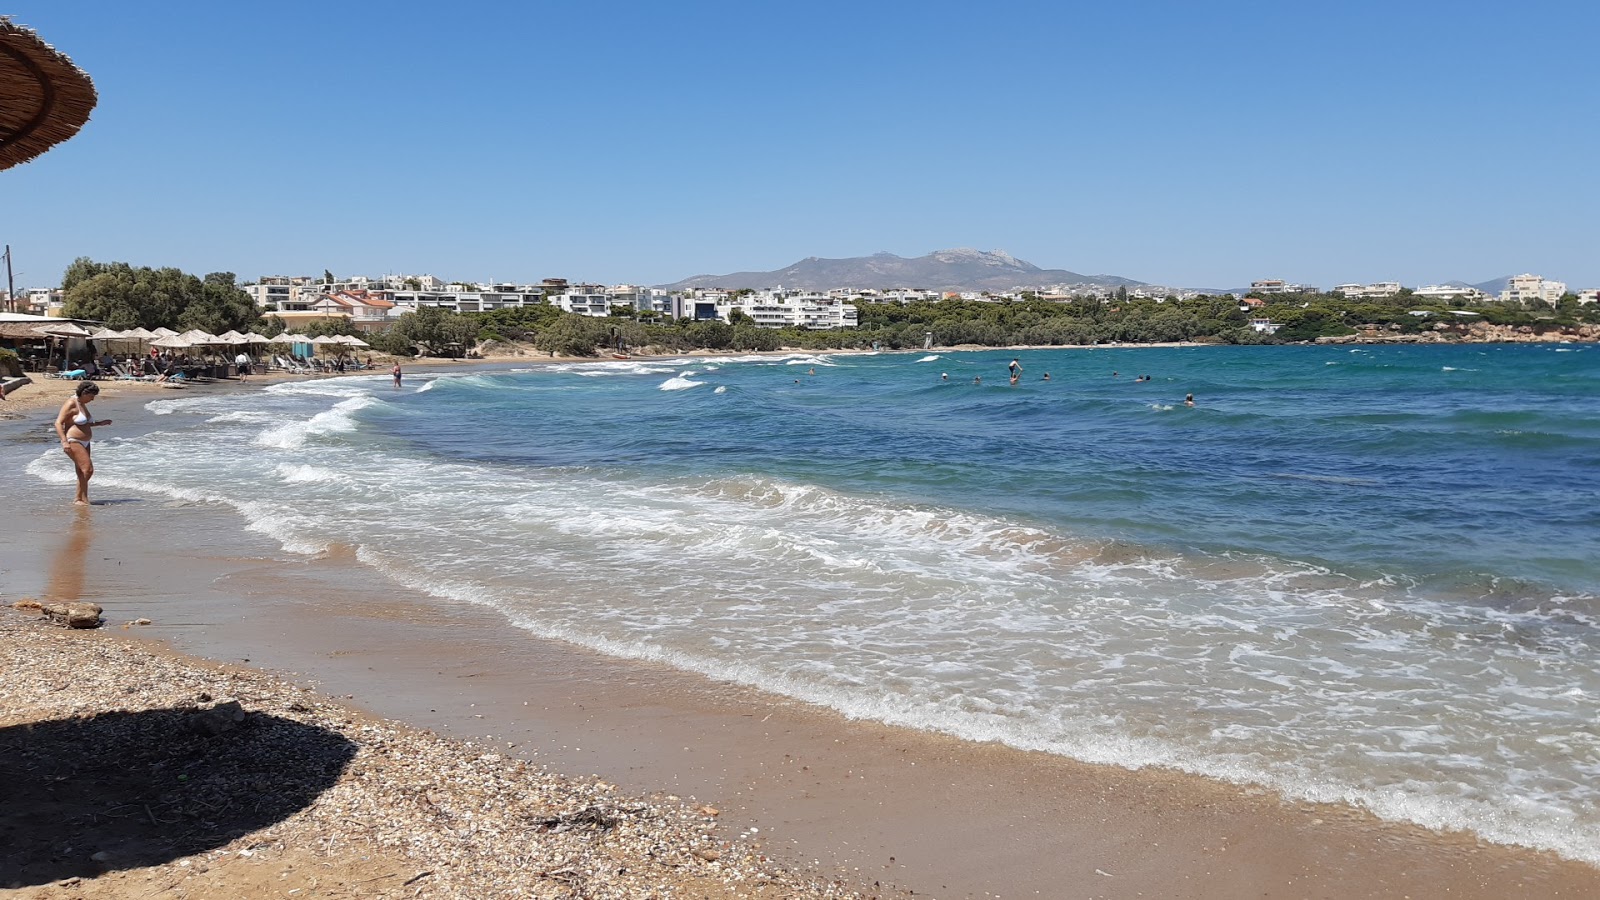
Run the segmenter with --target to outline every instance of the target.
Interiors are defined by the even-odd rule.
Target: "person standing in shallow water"
[[[402,382],[402,371],[400,363],[396,361],[392,368],[393,383],[396,388],[400,387]]]
[[[72,397],[65,402],[58,413],[54,423],[63,451],[73,462],[77,478],[77,487],[74,504],[89,505],[88,484],[94,472],[91,451],[94,426],[112,424],[111,419],[93,420],[85,406],[96,398],[100,389],[95,383],[86,381],[78,384]]]

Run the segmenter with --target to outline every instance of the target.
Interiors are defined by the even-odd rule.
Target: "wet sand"
[[[753,690],[530,637],[490,610],[443,601],[392,585],[340,551],[313,560],[286,554],[223,508],[100,490],[86,518],[73,517],[69,489],[22,475],[4,490],[12,540],[0,546],[0,588],[7,597],[72,593],[105,605],[111,626],[144,616],[155,624],[121,633],[157,639],[190,654],[273,670],[385,717],[493,745],[572,775],[597,774],[633,793],[667,792],[719,807],[723,825],[743,834],[752,827],[770,853],[826,872],[936,897],[1231,897],[1246,896],[1415,897],[1600,897],[1600,870],[1540,853],[1384,822],[1352,808],[1288,803],[1269,793],[1165,771],[1133,772],[863,722]],[[15,472],[49,446],[0,422],[0,463]],[[143,414],[137,404],[108,414],[136,429]]]

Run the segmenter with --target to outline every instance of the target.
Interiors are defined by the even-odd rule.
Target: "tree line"
[[[541,305],[462,314],[428,306],[404,313],[388,330],[362,336],[378,351],[395,354],[460,355],[481,341],[517,341],[556,355],[591,356],[608,349],[650,347],[666,353],[700,349],[747,351],[798,349],[919,348],[929,339],[938,346],[1082,345],[1112,343],[1202,342],[1244,344],[1293,342],[1354,333],[1367,326],[1406,333],[1435,328],[1440,321],[1460,323],[1445,304],[1424,300],[1405,290],[1393,297],[1353,301],[1336,294],[1246,295],[1262,303],[1249,311],[1232,295],[1153,299],[1129,297],[1124,288],[1105,297],[1086,296],[1063,302],[1043,300],[1026,293],[1015,301],[944,300],[857,304],[858,328],[836,331],[762,328],[736,309],[727,321],[664,318],[653,311],[615,310],[610,317],[588,317]],[[173,268],[134,267],[124,263],[99,263],[85,257],[74,261],[63,277],[67,316],[103,321],[111,328],[198,328],[214,333],[255,330],[272,337],[285,331],[284,322],[260,311],[227,271],[198,277]],[[1571,294],[1551,308],[1492,302],[1471,307],[1482,321],[1547,331],[1600,322],[1600,305],[1581,306]],[[311,336],[354,333],[349,318],[310,321],[301,330]],[[1251,327],[1250,318],[1266,318],[1281,327],[1269,336]]]

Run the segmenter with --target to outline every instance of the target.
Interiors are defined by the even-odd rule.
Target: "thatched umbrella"
[[[0,17],[0,95],[5,101],[0,107],[0,169],[9,168],[37,157],[54,145],[70,138],[83,127],[97,102],[97,94],[91,79],[68,58],[43,41],[36,32]]]

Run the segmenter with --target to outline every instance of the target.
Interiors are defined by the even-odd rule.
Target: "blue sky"
[[[96,80],[101,103],[82,133],[36,161],[1,173],[20,285],[54,284],[72,257],[260,274],[426,272],[449,278],[663,283],[699,273],[778,268],[805,256],[916,255],[947,247],[1001,248],[1039,265],[1182,286],[1233,287],[1264,276],[1305,282],[1481,280],[1530,270],[1581,288],[1600,286],[1600,3],[1425,2],[832,3],[139,3],[34,0],[8,10],[82,65]]]

